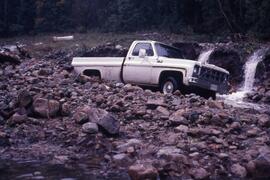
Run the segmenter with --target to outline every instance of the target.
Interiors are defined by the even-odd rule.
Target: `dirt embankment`
[[[96,173],[108,178],[111,172],[126,172],[133,179],[176,177],[200,179],[241,178],[266,178],[270,176],[267,170],[270,166],[270,142],[269,135],[270,120],[269,111],[243,110],[226,105],[221,101],[207,100],[194,94],[188,95],[182,95],[179,91],[172,95],[165,95],[135,86],[114,82],[105,82],[84,76],[79,76],[74,73],[70,63],[71,58],[76,55],[83,55],[87,51],[53,51],[42,58],[26,58],[19,64],[5,62],[0,64],[0,146],[0,160],[35,160],[44,161],[54,164],[74,164],[82,162],[93,162],[85,167]],[[97,53],[93,49],[89,53]],[[126,50],[120,49],[121,53]]]

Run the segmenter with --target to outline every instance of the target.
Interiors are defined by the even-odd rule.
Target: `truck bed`
[[[121,66],[124,59],[124,57],[75,57],[77,58],[73,58],[72,65],[73,65],[76,72],[79,73],[84,73],[85,70],[98,70],[101,72],[102,78],[101,76],[102,79],[111,80],[120,81],[120,76]]]

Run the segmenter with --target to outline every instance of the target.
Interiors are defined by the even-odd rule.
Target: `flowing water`
[[[265,109],[265,107],[266,106],[253,103],[248,103],[243,100],[247,93],[249,93],[253,91],[255,79],[255,76],[258,63],[262,61],[265,55],[267,49],[263,48],[254,52],[248,59],[244,67],[244,81],[242,87],[240,87],[238,91],[234,93],[227,95],[220,95],[219,97],[224,100],[225,103],[236,107],[247,108],[257,109],[258,110]]]
[[[214,50],[214,48],[207,50],[202,52],[199,57],[198,60],[198,62],[204,63],[208,63],[209,62],[209,58],[212,53]]]

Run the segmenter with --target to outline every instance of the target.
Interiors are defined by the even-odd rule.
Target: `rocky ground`
[[[9,62],[0,62],[0,175],[6,175],[6,161],[16,162],[33,160],[54,165],[59,164],[74,168],[78,164],[82,164],[85,169],[103,179],[188,179],[238,179],[269,178],[270,158],[270,111],[266,109],[261,111],[237,108],[227,105],[221,100],[207,100],[194,94],[186,95],[177,92],[172,95],[165,95],[135,86],[114,82],[105,82],[97,79],[75,74],[70,63],[73,56],[99,54],[96,48],[88,50],[63,51],[59,50],[49,52],[41,58],[19,53],[19,63]],[[116,48],[111,44],[107,44],[106,48],[111,49],[114,54],[123,54],[126,50],[120,46]],[[28,179],[47,178],[37,172],[16,178]]]

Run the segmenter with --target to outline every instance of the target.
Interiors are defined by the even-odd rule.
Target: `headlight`
[[[199,74],[200,68],[197,64],[196,66],[195,64],[193,72],[195,74]]]

